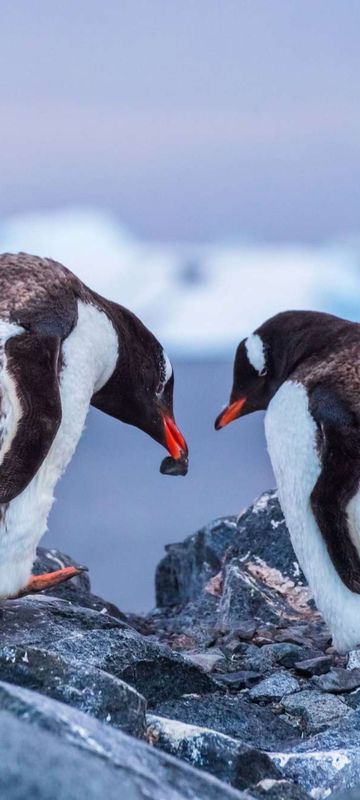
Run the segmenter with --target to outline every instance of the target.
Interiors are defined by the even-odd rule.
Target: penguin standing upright
[[[54,487],[70,460],[81,435],[90,404],[118,419],[141,429],[166,448],[171,455],[162,462],[161,472],[171,474],[185,474],[187,470],[187,445],[173,418],[173,394],[174,378],[171,364],[159,342],[134,314],[121,306],[103,298],[84,285],[73,273],[54,261],[21,253],[0,255],[0,597],[10,597],[48,587],[75,574],[78,569],[70,567],[48,575],[30,577],[37,544],[46,529],[48,515],[53,502]]]
[[[281,313],[267,321],[238,345],[234,365],[233,386],[229,404],[217,418],[215,425],[217,430],[239,417],[257,410],[266,410],[265,429],[268,448],[278,487],[280,501],[295,552],[312,591],[316,603],[330,629],[337,649],[344,652],[360,644],[360,325],[324,313],[293,311]]]

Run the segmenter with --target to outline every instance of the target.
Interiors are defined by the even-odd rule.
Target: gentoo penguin
[[[174,378],[171,364],[159,342],[134,314],[117,304],[105,299],[89,289],[71,272],[55,261],[20,253],[0,255],[0,597],[12,597],[46,588],[77,573],[72,567],[42,576],[30,577],[37,544],[46,529],[48,515],[52,504],[55,484],[70,461],[82,432],[89,404],[126,423],[137,426],[166,448],[171,455],[162,462],[161,472],[169,474],[185,474],[187,470],[187,445],[173,418],[173,394]]]
[[[240,417],[258,410],[266,410],[265,429],[268,448],[278,487],[280,501],[295,552],[312,591],[316,603],[331,631],[336,649],[345,652],[360,644],[360,325],[327,314],[304,311],[290,311],[279,314],[268,320],[238,346],[234,363],[233,386],[229,404],[220,414],[215,423],[216,430]]]

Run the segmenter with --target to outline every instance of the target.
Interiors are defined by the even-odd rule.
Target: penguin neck
[[[114,372],[118,361],[119,343],[118,336],[112,321],[104,310],[95,305],[78,301],[78,316],[76,328],[78,343],[77,359],[83,364],[88,363],[84,380],[90,393],[89,402],[93,393],[103,388]],[[82,381],[81,373],[78,380]]]

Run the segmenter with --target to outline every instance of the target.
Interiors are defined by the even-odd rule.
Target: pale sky
[[[107,208],[143,238],[180,239],[215,239],[241,236],[275,240],[317,240],[360,231],[360,3],[354,0],[93,0],[0,0],[0,115],[1,175],[0,214],[78,204]]]

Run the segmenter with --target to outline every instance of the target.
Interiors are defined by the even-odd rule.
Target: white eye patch
[[[261,376],[266,374],[266,364],[264,344],[261,338],[258,334],[252,334],[245,340],[245,346],[248,359],[250,363],[258,373]]]
[[[166,385],[172,376],[173,370],[171,363],[168,357],[163,350],[163,361],[161,367],[161,381],[159,385],[158,389],[156,393],[158,397],[161,397],[164,391]]]
[[[171,377],[173,373],[173,369],[169,359],[165,352],[163,352],[164,362],[164,384],[166,384]]]

